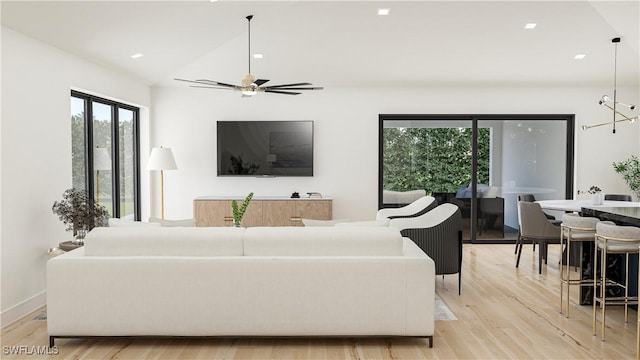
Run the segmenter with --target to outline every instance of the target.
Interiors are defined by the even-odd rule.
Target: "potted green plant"
[[[613,165],[615,172],[621,175],[629,187],[635,194],[637,198],[640,198],[640,161],[638,157],[633,155],[628,159],[619,163],[613,162]]]
[[[232,200],[231,204],[232,208],[233,216],[233,225],[236,227],[241,227],[241,223],[244,215],[249,204],[253,196],[253,192],[250,192],[246,197],[243,202],[240,208],[236,200]]]
[[[102,226],[106,225],[110,214],[106,208],[98,204],[87,195],[86,191],[72,188],[67,190],[63,193],[61,201],[55,201],[51,209],[67,227],[65,231],[73,231],[74,239],[74,244],[83,244],[85,234],[96,226]]]

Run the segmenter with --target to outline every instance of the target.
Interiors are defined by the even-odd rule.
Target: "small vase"
[[[85,237],[88,232],[88,230],[86,229],[81,229],[77,231],[76,235],[73,240],[72,243],[78,245],[83,245]]]
[[[592,199],[593,205],[602,205],[603,203],[603,194],[599,192],[592,194]]]
[[[233,227],[239,228],[242,227],[241,221],[239,220],[234,220],[233,223]]]

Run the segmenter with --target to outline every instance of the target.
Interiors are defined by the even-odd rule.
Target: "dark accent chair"
[[[435,208],[438,204],[435,198],[430,196],[425,196],[420,198],[405,206],[397,208],[384,208],[377,211],[376,218],[378,220],[390,219],[397,218],[412,217],[416,217],[422,215],[427,212]]]
[[[604,200],[619,201],[626,201],[630,202],[632,201],[632,197],[631,195],[623,194],[605,194],[604,196]]]
[[[542,272],[542,260],[547,264],[548,257],[547,255],[549,243],[556,244],[560,244],[561,227],[553,223],[547,218],[538,203],[519,201],[518,208],[520,223],[520,234],[521,239],[519,244],[516,265],[516,269],[519,265],[520,257],[522,252],[523,240],[525,239],[529,240],[533,243],[539,243],[539,254],[538,258],[539,274]]]
[[[389,226],[400,229],[402,236],[409,238],[417,244],[427,255],[433,259],[435,263],[436,275],[443,275],[458,274],[458,285],[459,295],[461,291],[462,242],[462,218],[460,210],[455,204],[445,203],[426,213],[417,217],[391,219]]]

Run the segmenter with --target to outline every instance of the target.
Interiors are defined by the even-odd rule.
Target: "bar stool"
[[[605,308],[607,304],[624,305],[625,313],[625,322],[628,322],[628,305],[633,304],[638,304],[638,297],[629,297],[628,291],[629,263],[629,254],[636,254],[640,253],[640,228],[631,226],[619,226],[609,221],[602,221],[596,224],[596,232],[594,244],[594,270],[597,269],[597,264],[598,260],[597,251],[601,249],[600,292],[594,291],[593,312],[593,335],[596,336],[596,305],[600,302],[601,310],[601,338],[603,342],[605,338]],[[606,278],[607,258],[607,254],[625,254],[625,279],[624,284]],[[624,296],[612,297],[606,297],[606,286],[612,286],[619,287],[624,289]],[[597,289],[597,275],[594,278],[594,289]]]
[[[560,240],[561,244],[560,251],[560,258],[564,260],[565,268],[562,268],[562,261],[560,265],[560,283],[561,287],[560,298],[560,313],[563,314],[563,302],[564,286],[566,283],[566,317],[569,318],[569,294],[571,285],[586,286],[584,285],[593,286],[593,279],[570,279],[570,269],[571,247],[573,243],[584,242],[588,242],[592,243],[595,239],[596,225],[599,221],[599,218],[589,217],[582,217],[577,214],[571,213],[563,215],[562,219]]]

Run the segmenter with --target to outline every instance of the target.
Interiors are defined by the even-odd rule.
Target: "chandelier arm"
[[[619,115],[623,117],[623,118],[627,120],[631,120],[631,118],[630,118],[621,112],[615,109],[615,103],[613,108],[609,105],[605,104],[602,105],[614,111],[614,113]],[[621,120],[616,120],[619,121]]]
[[[605,123],[601,123],[590,125],[583,125],[582,128],[584,130],[590,129],[591,128],[603,126],[612,124],[614,122],[603,122]],[[617,120],[617,122],[623,122],[628,121],[632,123],[636,121],[640,117],[636,117],[632,118],[626,118],[621,120]]]

